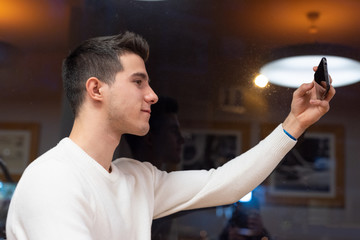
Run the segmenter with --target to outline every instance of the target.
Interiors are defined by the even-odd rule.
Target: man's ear
[[[98,101],[103,99],[103,96],[102,89],[105,85],[105,83],[101,81],[97,78],[96,77],[92,77],[88,79],[86,83],[86,87],[87,95],[92,99]]]

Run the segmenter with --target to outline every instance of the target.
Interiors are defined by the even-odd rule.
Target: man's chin
[[[131,134],[139,136],[145,136],[149,131],[149,127],[145,127],[141,129],[139,129],[136,131],[135,131],[132,133]]]

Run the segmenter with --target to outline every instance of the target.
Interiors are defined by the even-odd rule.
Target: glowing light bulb
[[[255,79],[255,84],[259,87],[263,88],[268,84],[268,80],[266,76],[262,74],[259,74]]]

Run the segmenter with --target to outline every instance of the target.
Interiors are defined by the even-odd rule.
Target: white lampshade
[[[332,84],[335,87],[339,87],[356,83],[360,81],[360,62],[352,59],[338,56],[320,55],[304,55],[302,56],[297,56],[282,58],[268,63],[260,69],[260,73],[267,77],[270,83],[277,85],[294,88],[298,87],[303,83],[311,82],[314,78],[314,73],[311,67],[318,66],[322,57],[327,57],[328,71],[333,81]]]

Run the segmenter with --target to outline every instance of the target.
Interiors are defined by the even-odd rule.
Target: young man
[[[159,171],[153,165],[126,158],[118,159],[112,162],[113,153],[123,134],[145,135],[148,131],[151,105],[157,102],[158,98],[149,85],[149,79],[144,63],[148,56],[148,46],[145,40],[133,33],[129,32],[115,36],[97,38],[86,41],[73,51],[64,61],[63,70],[64,87],[75,115],[74,125],[69,137],[60,141],[58,145],[38,158],[27,168],[19,182],[10,205],[7,223],[7,236],[9,240],[16,239],[52,240],[61,239],[150,239],[150,231],[153,218],[161,217],[183,210],[233,203],[250,191],[266,178],[284,156],[297,142],[291,138],[298,138],[305,130],[329,110],[329,102],[336,92],[332,87],[325,100],[315,100],[314,83],[304,84],[294,92],[290,114],[271,134],[252,149],[215,170],[205,171],[177,171],[169,173]]]

